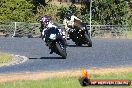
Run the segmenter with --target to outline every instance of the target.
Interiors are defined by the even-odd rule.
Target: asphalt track
[[[132,40],[128,39],[92,39],[93,45],[93,47],[76,47],[72,41],[68,41],[69,45],[67,48],[67,59],[64,59],[59,56],[60,55],[53,54],[49,54],[50,50],[46,47],[44,43],[41,39],[37,38],[0,38],[0,51],[3,51],[8,52],[12,54],[15,54],[25,56],[29,58],[26,62],[19,64],[11,66],[8,66],[0,67],[0,73],[5,73],[24,72],[44,71],[55,70],[53,71],[60,70],[79,69],[83,67],[86,68],[91,68],[95,67],[100,68],[105,67],[103,68],[110,67],[118,67],[131,66],[132,68]]]

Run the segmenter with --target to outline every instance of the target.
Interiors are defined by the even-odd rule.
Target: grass
[[[128,36],[126,37],[132,39],[132,31],[125,31],[125,34]]]
[[[12,56],[10,54],[6,53],[0,52],[0,64],[8,62],[12,59]]]
[[[40,80],[31,80],[15,81],[3,83],[0,84],[0,88],[83,88],[80,84],[78,80],[79,77],[55,77],[57,78],[53,77],[55,78],[51,78]],[[132,72],[126,72],[128,73],[123,72],[125,73],[117,73],[101,74],[91,74],[90,77],[92,79],[128,79],[132,81]],[[88,86],[84,88],[132,88],[132,86],[90,86],[90,87]]]

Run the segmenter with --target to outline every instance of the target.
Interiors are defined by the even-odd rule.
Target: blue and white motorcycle
[[[66,41],[61,31],[61,29],[55,28],[49,28],[49,29],[45,31],[45,39],[46,45],[50,48],[48,49],[52,49],[51,50],[50,54],[54,53],[53,52],[61,56],[63,57],[61,58],[66,58],[67,55],[66,50]]]

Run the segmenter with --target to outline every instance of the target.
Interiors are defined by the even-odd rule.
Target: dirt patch
[[[73,70],[57,71],[51,71],[35,72],[28,72],[22,73],[6,74],[0,74],[0,83],[11,81],[22,80],[37,80],[49,78],[56,77],[69,77],[73,76],[77,77],[81,76],[81,69],[79,70]],[[88,74],[102,74],[117,73],[132,72],[132,68],[125,67],[127,68],[104,68],[106,69],[100,68],[101,69],[95,68],[90,69],[86,70],[88,71]]]

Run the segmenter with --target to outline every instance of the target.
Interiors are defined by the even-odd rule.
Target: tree
[[[15,21],[19,22],[26,21],[30,21],[30,17],[32,17],[33,16],[31,11],[32,7],[32,5],[30,1],[22,0],[9,0],[11,1],[5,0],[0,0],[1,5],[0,6],[1,10],[0,8],[0,12],[1,16],[0,14],[0,20],[3,21]]]
[[[129,7],[128,6],[125,1],[115,0],[116,1],[110,0],[94,0],[94,2],[92,2],[92,24],[96,24],[107,25],[124,25],[129,24],[128,21],[129,23],[128,19],[129,20],[128,18],[130,17],[130,12],[131,12]],[[83,18],[89,19],[87,18],[89,18],[89,10],[90,6],[89,8],[90,3],[88,1],[87,5],[85,1],[84,3],[84,7],[85,15],[83,12]],[[89,20],[86,21],[89,23]],[[88,15],[86,15],[87,13]]]
[[[37,12],[37,10],[38,6],[43,5],[41,6],[46,6],[46,4],[45,0],[32,0],[32,2],[34,6],[32,9],[33,13],[36,14]]]
[[[120,0],[115,0],[115,4],[120,4]]]

